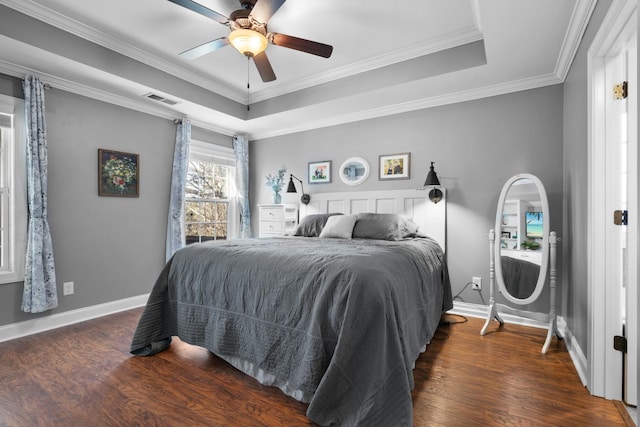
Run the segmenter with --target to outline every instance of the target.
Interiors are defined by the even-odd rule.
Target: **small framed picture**
[[[511,233],[508,231],[502,231],[501,234],[501,238],[505,238],[510,239],[511,237]]]
[[[308,167],[308,180],[309,184],[331,183],[331,161],[309,162]]]
[[[135,154],[103,149],[98,149],[98,192],[100,196],[139,197],[139,155]]]
[[[401,154],[381,155],[379,157],[379,180],[410,179],[410,153],[399,153]]]

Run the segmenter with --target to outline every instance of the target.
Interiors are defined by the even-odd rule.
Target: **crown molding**
[[[338,125],[393,115],[418,110],[465,102],[527,90],[563,83],[554,73],[548,75],[519,80],[441,95],[365,110],[360,110],[353,113],[329,117],[322,119],[300,121],[298,126],[282,128],[267,132],[255,132],[250,135],[252,139],[261,139]]]
[[[574,59],[585,31],[597,2],[597,0],[588,0],[584,1],[577,1],[571,17],[569,27],[564,38],[555,68],[555,73],[561,81],[564,81],[569,71]]]
[[[118,95],[83,84],[65,79],[46,73],[14,64],[6,61],[0,60],[0,73],[15,77],[22,78],[28,74],[37,76],[54,88],[86,97],[115,105],[169,120],[174,120],[185,116],[167,106],[156,105],[152,104],[144,98],[138,99],[130,97]],[[234,129],[217,125],[216,123],[190,118],[193,126],[198,127],[225,135],[230,136],[236,135],[238,132]]]
[[[269,131],[261,131],[247,132],[251,140],[267,138],[365,120],[398,114],[413,111],[464,102],[562,83],[559,77],[554,74],[549,75],[525,79],[442,95],[425,98],[407,102],[359,111],[348,114],[343,114],[322,119],[301,121],[298,126],[283,127]],[[25,74],[35,74],[55,88],[159,117],[172,120],[183,116],[169,107],[151,105],[142,99],[139,100],[115,94],[35,70],[16,65],[5,61],[0,61],[0,72],[15,77],[23,78]],[[212,121],[207,121],[186,117],[191,120],[192,125],[228,136],[232,136],[246,131],[246,129],[238,129],[222,126]],[[250,120],[246,126],[251,129]]]

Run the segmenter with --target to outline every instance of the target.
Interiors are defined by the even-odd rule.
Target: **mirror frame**
[[[343,183],[352,186],[359,185],[366,181],[370,173],[370,167],[368,162],[364,159],[360,157],[351,157],[344,161],[341,166],[339,171],[339,175]],[[350,179],[344,172],[345,168],[352,164],[357,164],[360,168],[364,169],[363,175],[354,180]]]
[[[540,295],[544,287],[546,280],[549,262],[549,246],[550,224],[549,208],[547,194],[543,185],[538,177],[531,174],[524,173],[515,175],[508,180],[504,185],[501,192],[498,203],[496,213],[495,231],[496,239],[499,239],[502,228],[502,220],[505,202],[509,191],[514,183],[521,179],[527,179],[531,181],[535,184],[540,196],[541,206],[544,220],[543,223],[543,234],[541,247],[542,255],[540,270],[535,289],[529,297],[522,299],[513,297],[508,291],[505,284],[502,269],[500,244],[496,244],[494,248],[495,270],[495,278],[501,294],[509,301],[515,304],[522,305],[526,305],[535,301]]]

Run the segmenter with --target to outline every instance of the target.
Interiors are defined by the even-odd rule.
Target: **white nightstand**
[[[259,237],[270,237],[288,235],[292,235],[298,224],[298,205],[294,204],[259,204]]]

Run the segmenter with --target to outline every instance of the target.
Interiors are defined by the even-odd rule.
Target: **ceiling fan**
[[[334,47],[329,45],[292,36],[278,33],[271,33],[267,31],[267,22],[276,11],[284,4],[286,0],[240,0],[241,9],[234,11],[227,17],[204,6],[192,0],[169,0],[169,1],[227,26],[231,31],[228,37],[219,38],[208,42],[181,53],[180,56],[189,59],[194,59],[231,44],[241,53],[253,59],[261,78],[265,82],[274,81],[276,77],[265,51],[268,43],[327,58],[331,56]]]

